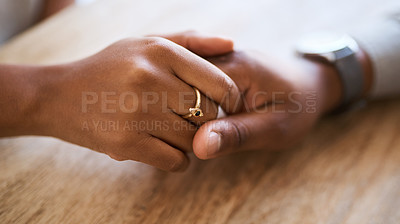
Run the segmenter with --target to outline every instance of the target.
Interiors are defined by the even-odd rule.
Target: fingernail
[[[208,138],[208,147],[207,154],[208,156],[212,156],[219,152],[221,145],[221,138],[220,134],[217,133],[213,131],[211,131]]]

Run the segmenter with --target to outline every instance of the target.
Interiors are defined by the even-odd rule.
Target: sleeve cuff
[[[373,68],[374,79],[371,94],[371,98],[385,98],[397,95],[400,95],[400,13],[396,13],[383,20],[372,25],[368,24],[368,28],[357,34],[353,35],[359,43],[363,50],[367,52],[371,60]]]

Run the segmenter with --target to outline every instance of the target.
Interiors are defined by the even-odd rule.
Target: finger
[[[189,121],[190,121],[197,126],[199,126],[203,124],[208,121],[216,119],[218,115],[218,105],[203,94],[200,95],[201,102],[200,107],[201,112],[198,112],[204,114],[201,116],[193,116],[187,117],[185,117],[192,113],[190,113],[190,108],[195,108],[195,103],[197,99],[197,98],[193,92],[190,96],[192,96],[192,100],[185,100],[186,104],[182,104],[184,109],[182,114],[179,114],[180,116]]]
[[[156,138],[152,137],[147,137],[137,146],[136,146],[134,150],[130,150],[126,158],[132,158],[137,161],[145,163],[163,170],[175,172],[182,171],[186,170],[189,164],[189,160],[187,156],[181,151]]]
[[[246,102],[244,108],[251,111],[261,106],[274,101],[278,102],[287,100],[288,95],[287,93],[293,88],[287,84],[287,80],[275,76],[276,72],[271,68],[268,68],[262,65],[265,64],[260,60],[274,60],[272,59],[261,59],[265,57],[256,52],[246,52],[236,51],[234,52],[223,56],[208,58],[207,60],[214,64],[231,78],[234,80],[241,92],[246,93],[243,97],[244,102]],[[269,91],[262,91],[258,88],[252,88],[256,82],[265,83],[264,89]],[[257,73],[266,75],[250,76],[251,73],[255,74]]]
[[[266,113],[252,112],[250,113],[243,113],[220,119],[208,122],[199,129],[194,138],[193,147],[194,153],[201,159],[208,159],[217,157],[235,152],[247,150],[255,150],[260,149],[277,150],[286,148],[298,140],[297,134],[308,125],[306,121],[303,126],[302,122],[298,122],[297,115],[292,115],[285,112],[274,112]],[[284,110],[283,105],[277,106],[276,110]]]
[[[254,67],[245,66],[250,62],[254,61],[254,59],[247,56],[247,54],[240,51],[236,51],[222,56],[220,56],[207,58],[208,61],[215,65],[235,81],[237,85],[242,92],[247,92],[249,89],[253,80],[250,80],[249,71]]]
[[[174,113],[175,113],[181,117],[190,113],[189,109],[194,108],[196,103],[197,97],[194,89],[190,86],[183,82],[178,78],[176,76],[172,76],[171,80],[166,80],[162,83],[169,83],[168,86],[169,91],[167,91],[167,102],[168,108],[172,109]],[[202,93],[200,99],[200,108],[203,113],[203,117],[194,117],[184,118],[190,121],[197,125],[200,125],[210,120],[216,119],[218,112],[218,107],[216,103],[208,98]]]
[[[146,132],[163,141],[173,147],[186,152],[192,152],[193,150],[192,148],[193,138],[198,128],[193,124],[176,114],[172,112],[167,112],[158,118],[154,121],[158,121],[159,126],[151,126]]]
[[[233,41],[229,39],[224,37],[214,36],[202,34],[198,32],[192,31],[181,32],[181,33],[161,35],[156,35],[165,38],[175,43],[184,47],[198,55],[204,57],[208,57],[220,55],[228,53],[233,51]]]
[[[167,105],[168,101],[172,101],[168,97],[168,92],[159,92],[159,88],[169,89],[162,84],[162,80],[157,80],[149,89],[150,97],[142,96],[141,114],[137,116],[138,123],[133,127],[138,132],[145,132],[162,140],[173,147],[177,148],[182,151],[192,151],[192,142],[194,135],[198,128],[197,126],[184,119],[172,111]],[[167,81],[171,85],[175,82]],[[176,91],[170,91],[173,93]]]
[[[171,42],[170,44],[175,45],[170,47],[169,49],[171,57],[162,57],[168,64],[173,71],[175,75],[188,84],[197,88],[204,94],[218,104],[228,113],[234,113],[241,110],[243,105],[240,92],[233,80],[214,65],[202,58],[190,52],[184,48]]]

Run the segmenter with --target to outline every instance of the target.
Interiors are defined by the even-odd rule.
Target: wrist
[[[63,108],[63,104],[69,100],[60,96],[62,93],[68,91],[72,91],[72,88],[65,88],[64,83],[64,76],[66,69],[66,65],[56,65],[54,66],[44,66],[40,68],[39,72],[36,73],[32,81],[35,93],[32,100],[33,102],[33,108],[30,117],[32,121],[32,127],[31,129],[34,135],[51,136],[56,137],[57,127],[59,127],[63,120],[62,116],[65,112],[65,108]]]
[[[312,77],[304,77],[308,80],[313,80],[311,89],[315,89],[314,90],[318,96],[318,102],[321,114],[325,114],[330,112],[336,109],[340,106],[342,102],[343,92],[343,84],[341,80],[340,76],[337,70],[334,65],[328,63],[323,61],[304,58],[300,59],[303,65],[303,70],[306,70],[305,74]],[[372,66],[368,56],[362,49],[356,53],[356,57],[360,63],[362,68],[363,76],[363,90],[360,98],[363,98],[367,96],[371,90],[372,83],[373,81]]]
[[[51,135],[52,118],[54,113],[54,107],[57,95],[57,91],[60,91],[61,87],[56,80],[60,78],[61,66],[36,66],[14,65],[0,65],[2,73],[0,74],[1,84],[0,93],[2,116],[0,119],[0,136],[39,135]]]
[[[42,67],[13,65],[1,65],[1,75],[0,73],[1,84],[0,93],[2,115],[0,119],[1,132],[1,136],[31,135],[35,134],[36,126],[35,115],[37,111],[38,100],[37,99],[37,87],[38,83],[36,80],[41,73]]]
[[[312,60],[304,58],[299,59],[303,72],[303,91],[314,93],[316,97],[316,102],[317,110],[319,114],[324,114],[328,113],[333,110],[340,105],[341,101],[342,93],[342,86],[340,78],[334,66],[327,63]]]

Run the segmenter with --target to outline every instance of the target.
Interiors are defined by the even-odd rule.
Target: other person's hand
[[[268,150],[278,150],[288,148],[302,139],[308,132],[321,115],[329,111],[339,103],[341,88],[339,79],[334,68],[330,66],[290,56],[280,59],[273,57],[268,57],[255,53],[234,52],[224,56],[209,58],[211,62],[220,68],[233,79],[243,94],[244,106],[243,112],[220,119],[208,122],[199,129],[195,136],[193,145],[195,154],[202,159],[213,158],[239,151],[263,149]]]

